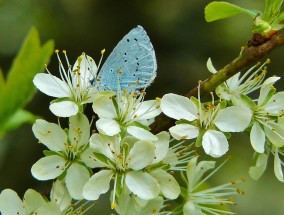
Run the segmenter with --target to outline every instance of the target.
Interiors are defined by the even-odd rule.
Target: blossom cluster
[[[0,194],[0,210],[2,214],[48,214],[78,214],[83,214],[104,194],[110,190],[110,207],[120,214],[169,214],[173,213],[190,215],[195,214],[214,214],[231,213],[221,205],[234,204],[230,196],[241,192],[235,186],[235,182],[205,189],[203,185],[210,186],[206,182],[220,167],[208,174],[204,174],[215,168],[215,161],[198,161],[197,149],[202,147],[205,153],[215,158],[225,155],[229,149],[228,139],[231,132],[249,132],[251,144],[256,153],[256,166],[249,168],[250,175],[257,179],[264,171],[269,153],[275,157],[275,174],[279,180],[284,180],[279,155],[283,155],[284,122],[283,118],[284,94],[276,91],[273,85],[279,78],[275,77],[265,78],[265,64],[253,66],[241,77],[237,74],[216,88],[217,101],[212,92],[212,101],[202,103],[199,92],[197,98],[193,97],[189,98],[171,93],[152,100],[145,100],[146,90],[121,89],[119,85],[116,91],[101,91],[93,84],[97,74],[98,67],[93,59],[84,53],[79,56],[73,67],[70,65],[65,50],[64,53],[68,66],[66,70],[56,50],[59,61],[60,79],[48,72],[37,74],[34,79],[34,84],[41,92],[56,98],[51,103],[49,108],[54,115],[68,119],[68,128],[62,128],[61,124],[51,123],[41,119],[36,120],[32,128],[35,137],[49,149],[44,151],[45,157],[38,160],[31,168],[32,175],[38,180],[54,180],[50,200],[33,190],[28,190],[22,201],[14,191],[7,189]],[[152,133],[149,126],[161,112],[176,120],[176,124],[167,131],[163,131],[157,134]],[[84,114],[85,107],[88,103],[92,105],[93,112],[98,117],[91,120]],[[251,99],[247,94],[260,89],[259,99]],[[210,72],[216,73],[210,58],[207,65]],[[177,173],[181,173],[184,187],[176,179]],[[177,199],[179,205],[170,207],[168,203]]]
[[[258,63],[247,71],[244,75],[240,77],[240,73],[238,73],[216,88],[216,93],[221,99],[226,100],[229,104],[246,108],[250,114],[249,121],[250,121],[249,125],[246,129],[250,136],[250,141],[255,153],[254,159],[255,161],[255,166],[250,167],[249,173],[252,178],[257,179],[262,175],[266,168],[269,154],[274,155],[274,171],[276,176],[279,181],[284,182],[282,167],[284,162],[280,161],[284,151],[284,120],[283,116],[284,106],[284,91],[277,92],[275,87],[273,85],[281,78],[275,76],[264,79],[267,72],[266,65],[270,62],[269,58],[266,62],[261,65]],[[214,68],[210,59],[209,58],[207,65],[210,72],[216,73],[216,69]],[[249,94],[257,90],[259,90],[259,94],[258,98],[250,98]]]

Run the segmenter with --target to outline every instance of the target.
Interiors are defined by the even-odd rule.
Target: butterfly
[[[122,39],[113,50],[109,56],[100,70],[96,78],[93,82],[93,85],[97,86],[99,91],[109,90],[116,91],[119,89],[125,90],[123,89],[134,90],[143,89],[147,87],[152,83],[156,76],[157,64],[155,52],[152,44],[146,32],[142,26],[138,26],[127,33]]]

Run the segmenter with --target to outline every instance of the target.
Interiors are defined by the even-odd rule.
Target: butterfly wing
[[[156,76],[157,64],[154,49],[146,32],[141,26],[137,26],[137,27],[133,29],[126,35],[123,38],[117,45],[107,59],[104,64],[99,73],[97,81],[99,91],[106,90],[110,90],[117,91],[119,84],[121,89],[139,89],[144,88],[150,85]]]

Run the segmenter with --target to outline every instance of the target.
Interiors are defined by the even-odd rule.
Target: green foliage
[[[213,2],[209,4],[208,4],[205,9],[205,18],[207,22],[210,22],[231,17],[240,14],[246,14],[250,16],[251,18],[255,18],[256,17],[258,13],[257,11],[249,10],[245,9],[235,5],[225,2]]]
[[[0,104],[0,137],[4,135],[8,131],[14,129],[18,127],[22,124],[26,122],[32,122],[35,120],[35,116],[28,112],[21,109],[30,101],[36,91],[33,85],[32,81],[35,74],[40,72],[44,69],[44,65],[48,62],[53,51],[54,46],[53,41],[49,41],[42,45],[41,47],[38,33],[35,28],[32,28],[29,33],[24,42],[21,49],[18,54],[14,60],[11,68],[7,76],[6,81],[1,71],[0,72]]]
[[[266,0],[265,9],[263,16],[263,19],[271,22],[273,20],[268,20],[270,19],[279,15],[279,14],[283,0]]]
[[[249,16],[253,19],[253,33],[256,33],[270,37],[274,34],[270,34],[283,28],[284,25],[280,23],[284,20],[284,13],[280,11],[283,0],[266,0],[265,8],[263,12],[256,10],[251,10],[247,9],[225,2],[213,2],[207,5],[205,9],[205,17],[206,21],[210,22],[231,17],[240,14],[245,14]]]

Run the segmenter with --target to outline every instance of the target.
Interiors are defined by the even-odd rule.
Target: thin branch
[[[284,34],[281,34],[274,36],[268,41],[260,46],[254,47],[253,46],[245,48],[241,55],[236,58],[224,67],[217,72],[201,83],[200,92],[201,95],[214,91],[215,88],[222,83],[243,69],[256,62],[266,55],[272,50],[277,47],[284,44]],[[160,115],[156,117],[154,122],[150,125],[152,133],[157,133],[161,131],[166,130],[173,125],[175,121],[165,116],[164,114],[160,114]],[[188,97],[197,96],[197,86],[190,91],[185,95]]]

